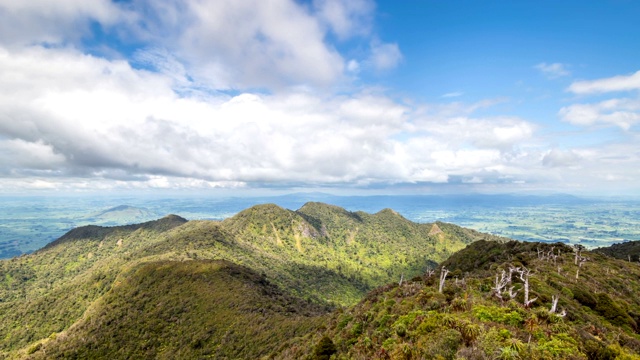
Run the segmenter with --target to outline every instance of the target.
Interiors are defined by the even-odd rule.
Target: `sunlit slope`
[[[210,221],[187,221],[177,216],[170,216],[148,223],[108,228],[96,226],[78,228],[33,254],[0,262],[0,354],[27,347],[53,334],[63,332],[80,319],[88,308],[111,289],[117,276],[143,263],[165,261],[226,260],[251,269],[288,294],[316,304],[350,305],[356,303],[370,290],[383,284],[413,277],[467,244],[480,239],[502,239],[447,224],[417,224],[409,221],[391,210],[384,210],[376,214],[354,213],[334,206],[317,203],[309,203],[296,212],[273,205],[261,205],[250,208],[222,222]]]
[[[479,241],[454,254],[442,264],[449,272],[444,283],[443,292],[439,292],[441,270],[401,283],[393,283],[372,291],[358,305],[334,313],[325,330],[292,341],[271,355],[281,359],[303,359],[334,352],[337,359],[618,359],[640,359],[640,265],[585,251],[579,254],[577,266],[573,248],[560,244],[510,242],[506,243]],[[503,279],[503,269],[505,282],[499,293],[495,288]],[[529,286],[529,293],[525,294],[525,278]],[[519,271],[529,275],[521,277]],[[553,310],[554,299],[558,302]],[[513,276],[508,275],[512,268]]]
[[[61,238],[35,253],[0,262],[0,354],[9,349],[25,345],[35,340],[63,330],[76,321],[91,303],[106,292],[123,266],[131,261],[142,248],[154,242],[162,241],[164,232],[183,224],[187,221],[177,216],[169,216],[159,220],[141,224],[109,228],[90,226],[74,229]]]
[[[311,269],[311,273],[303,273],[303,278],[314,277],[314,269],[321,268],[346,278],[354,285],[358,296],[348,299],[334,298],[330,300],[342,302],[356,301],[367,291],[379,285],[420,274],[428,267],[446,259],[452,253],[463,248],[467,244],[480,239],[505,240],[448,224],[417,224],[388,209],[372,214],[361,212],[350,212],[335,206],[319,203],[307,203],[297,211],[286,210],[274,205],[261,205],[250,208],[222,222],[222,226],[235,235],[238,242],[255,252],[286,259],[288,263],[296,264],[304,272]],[[317,295],[334,294],[336,289],[332,288],[332,280],[317,282]]]

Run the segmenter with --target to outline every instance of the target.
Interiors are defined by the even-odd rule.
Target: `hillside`
[[[636,262],[640,262],[640,241],[631,241],[627,242],[621,243],[611,245],[611,246],[594,249],[594,252],[596,252],[616,258],[624,260]]]
[[[140,264],[119,275],[111,291],[92,305],[81,319],[67,331],[34,344],[20,355],[34,359],[59,358],[196,359],[202,357],[256,359],[276,349],[280,343],[297,336],[316,330],[322,322],[322,316],[327,310],[284,294],[260,275],[249,269],[224,261],[196,260],[187,262],[163,261]]]
[[[96,224],[109,225],[129,224],[146,221],[156,218],[157,214],[147,209],[126,205],[120,205],[87,216],[86,220],[90,221]]]
[[[328,322],[326,330],[293,340],[274,353],[273,357],[283,359],[320,359],[334,353],[336,359],[640,359],[640,279],[640,265],[606,257],[600,254],[584,251],[577,257],[582,266],[574,264],[576,257],[573,248],[560,244],[522,243],[513,241],[506,243],[477,241],[451,257],[441,265],[449,271],[442,292],[438,292],[442,270],[406,281],[387,285],[369,293],[357,306],[334,313]],[[525,280],[529,285],[529,293],[524,292]]]
[[[130,270],[147,263],[180,262],[223,259],[252,270],[286,294],[321,306],[350,305],[356,303],[370,290],[383,284],[414,276],[441,261],[455,251],[476,240],[498,238],[448,224],[415,224],[388,209],[375,214],[352,213],[340,208],[320,203],[311,203],[294,212],[272,205],[261,205],[250,208],[222,222],[210,221],[188,221],[174,215],[142,224],[113,227],[88,226],[75,229],[35,253],[0,262],[0,318],[0,354],[15,356],[16,350],[26,351],[48,337],[64,336],[72,325],[79,326],[84,316],[116,291],[115,284],[131,274]]]

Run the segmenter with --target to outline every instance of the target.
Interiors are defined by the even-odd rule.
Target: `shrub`
[[[637,325],[633,319],[614,301],[605,293],[601,293],[597,295],[597,304],[594,310],[596,311],[612,323],[612,324],[620,326],[628,326],[632,328],[632,329],[636,329]]]
[[[579,302],[579,303],[592,309],[596,308],[597,302],[596,298],[587,290],[582,287],[573,287],[573,298]]]
[[[329,337],[325,335],[319,342],[316,346],[314,350],[313,357],[314,360],[329,360],[331,356],[337,352],[335,345]]]

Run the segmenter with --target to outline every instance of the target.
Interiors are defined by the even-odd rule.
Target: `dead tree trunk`
[[[442,267],[440,276],[439,289],[439,293],[442,293],[443,291],[444,286],[447,274],[449,273],[449,269],[448,271],[445,267]]]
[[[559,295],[552,295],[552,304],[551,308],[549,312],[551,313],[555,313],[557,309],[557,304],[559,300]]]
[[[576,265],[578,265],[578,261],[581,256],[581,253],[584,248],[584,246],[579,244],[575,244],[574,247],[575,256],[574,263]]]
[[[524,295],[524,301],[523,303],[525,307],[529,307],[533,302],[537,300],[537,297],[532,299],[529,299],[529,282],[530,270],[525,267],[521,269],[516,270],[519,274],[520,279],[523,281]]]
[[[589,260],[589,258],[580,256],[579,262],[578,264],[578,268],[576,272],[576,281],[578,281],[579,277],[579,273],[582,266],[585,262]]]
[[[503,299],[502,294],[504,287],[508,284],[510,279],[507,277],[506,272],[505,270],[502,270],[501,274],[496,274],[495,282],[495,286],[492,290],[496,293],[495,294],[501,301],[502,303]]]

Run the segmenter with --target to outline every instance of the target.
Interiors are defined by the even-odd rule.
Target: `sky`
[[[264,193],[318,191],[347,194],[540,193],[640,196],[640,2],[629,0],[574,1],[538,0],[507,1],[242,0],[0,0],[0,194],[86,193],[183,191],[188,192]]]

